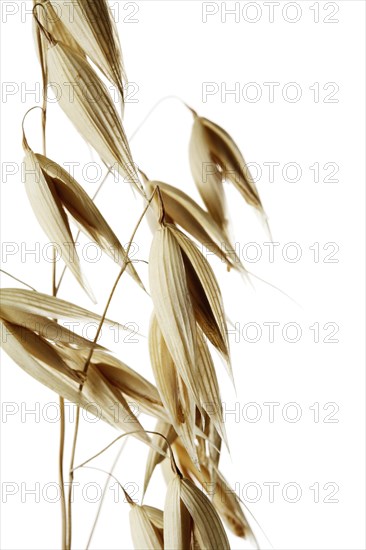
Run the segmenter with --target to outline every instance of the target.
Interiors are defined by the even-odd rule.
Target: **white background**
[[[257,184],[271,224],[274,241],[278,242],[273,263],[268,260],[267,238],[259,221],[232,188],[227,189],[235,238],[241,254],[247,242],[257,242],[263,258],[246,264],[250,271],[286,291],[298,304],[254,278],[252,290],[216,260],[212,261],[223,290],[228,317],[240,330],[230,336],[237,393],[232,390],[219,360],[217,364],[225,407],[237,413],[225,415],[232,456],[223,455],[222,470],[251,510],[275,549],[364,549],[364,365],[363,361],[364,197],[364,5],[363,1],[281,3],[270,23],[269,8],[262,2],[238,2],[245,10],[236,23],[233,15],[222,21],[224,7],[217,3],[218,13],[202,21],[203,5],[198,1],[149,1],[138,2],[138,10],[122,1],[114,3],[129,80],[137,85],[136,102],[126,105],[125,131],[130,135],[156,101],[169,94],[178,95],[205,116],[224,127],[238,143],[247,161],[260,164],[263,174]],[[54,412],[46,404],[57,401],[57,395],[40,386],[4,355],[1,368],[3,407],[12,402],[19,412],[2,417],[2,483],[14,483],[17,493],[7,498],[1,544],[4,549],[60,549],[59,503],[47,503],[55,494],[42,497],[42,488],[57,481],[58,424],[49,421]],[[33,42],[30,15],[23,12],[32,2],[2,2],[2,83],[2,162],[21,164],[21,118],[38,100],[27,92],[41,79]],[[192,118],[180,103],[170,99],[157,109],[132,142],[135,160],[149,176],[179,186],[199,199],[190,176],[187,151]],[[20,252],[47,243],[28,204],[20,172],[6,178],[3,165],[2,206],[2,241],[18,246],[18,253],[3,257],[3,268],[44,292],[50,292],[51,264]],[[99,182],[86,181],[81,166],[98,158],[87,148],[55,103],[49,110],[48,156],[60,163],[80,161],[75,176],[92,195]],[[123,242],[127,242],[142,207],[127,185],[109,180],[97,203]],[[113,492],[109,489],[91,549],[131,548],[127,504],[113,502]],[[126,277],[115,295],[109,316],[116,321],[135,323],[146,336],[152,304]],[[74,535],[74,549],[84,548],[99,503],[86,502],[83,492],[87,483],[104,484],[104,475],[87,469],[76,476]],[[135,499],[140,499],[147,450],[138,443],[129,441],[115,472],[121,483],[136,483]],[[106,328],[103,339],[122,359],[152,381],[145,337],[137,336],[138,343],[124,341],[114,344]],[[101,313],[118,268],[105,258],[97,263],[83,262],[84,270],[99,300],[94,310]],[[113,439],[115,431],[103,423],[82,422],[76,464],[92,455]],[[216,83],[220,91],[239,83],[240,91],[253,81],[263,96],[256,102],[217,93],[202,101],[204,82]],[[94,308],[68,273],[59,296],[89,308]],[[26,131],[31,147],[40,153],[41,137],[39,114],[35,111],[26,119]],[[145,502],[162,507],[164,501],[163,480],[156,473]],[[137,235],[138,259],[147,259],[151,235],[145,223]],[[296,323],[302,329],[299,341],[291,344],[281,335],[285,323]],[[281,169],[290,162],[300,165],[302,172],[298,182],[286,181]],[[297,103],[284,99],[281,91],[292,81],[303,92]],[[294,241],[303,255],[293,264],[281,254]],[[323,328],[326,323],[338,324],[337,343],[323,342],[330,331]],[[323,181],[330,171],[322,168],[327,162],[337,164],[336,184]],[[242,333],[248,323],[258,323],[263,332],[255,344],[253,332]],[[267,322],[280,322],[273,344],[269,342]],[[322,250],[328,242],[339,247],[332,264],[324,261],[333,248]],[[97,463],[108,470],[118,447]],[[280,163],[273,182],[269,182],[268,162]],[[332,103],[324,101],[333,88],[323,87],[334,82],[339,88]],[[39,406],[40,414],[22,418],[21,411]],[[298,502],[291,502],[294,486],[283,489],[290,482],[301,490]],[[279,82],[272,102],[266,82]],[[33,487],[40,489],[40,502],[24,491]],[[314,182],[313,163],[320,164],[320,182]],[[313,323],[320,325],[320,342],[314,342]],[[242,540],[232,538],[232,549],[246,548]],[[267,403],[278,403],[271,423]],[[315,262],[313,243],[319,243],[321,257]],[[260,531],[256,529],[263,548],[271,547]],[[266,484],[277,483],[272,500]],[[140,263],[139,271],[146,282],[147,267]],[[315,102],[314,83],[319,83],[319,99]],[[4,276],[2,286],[17,285]],[[313,486],[319,488],[319,502],[315,502]],[[146,427],[153,427],[151,420],[142,418]],[[70,421],[67,434],[70,441],[73,425]],[[339,22],[325,23],[326,15]],[[335,487],[334,502],[327,502]],[[131,12],[136,22],[126,21]],[[313,20],[319,8],[319,23]],[[298,422],[290,422],[297,411]]]

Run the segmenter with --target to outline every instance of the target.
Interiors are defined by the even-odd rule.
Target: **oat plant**
[[[122,106],[127,81],[118,33],[106,0],[73,0],[73,18],[63,0],[34,2],[33,15],[34,32],[44,87],[51,81],[61,89],[59,106],[85,141],[97,153],[109,172],[114,172],[142,198],[143,207],[128,245],[124,246],[83,186],[54,160],[46,156],[47,99],[42,106],[43,151],[33,151],[23,126],[23,142],[26,170],[25,188],[36,217],[47,237],[63,253],[64,270],[57,283],[54,263],[51,296],[32,289],[6,288],[1,290],[1,322],[4,333],[2,344],[8,355],[27,373],[59,395],[61,412],[59,466],[62,512],[62,550],[72,549],[72,524],[79,519],[72,514],[71,487],[65,492],[65,480],[72,482],[79,468],[93,468],[94,457],[79,465],[74,462],[81,408],[93,402],[103,414],[103,418],[122,433],[107,448],[126,436],[136,438],[149,449],[144,478],[144,496],[157,466],[162,467],[166,481],[164,511],[154,507],[154,502],[136,504],[122,486],[130,511],[131,534],[136,549],[225,549],[230,548],[226,529],[258,546],[242,504],[229,486],[220,468],[221,449],[229,446],[225,430],[219,385],[212,352],[223,358],[229,377],[233,379],[226,318],[221,291],[213,270],[202,250],[209,249],[231,270],[237,270],[246,278],[247,272],[232,250],[225,189],[230,181],[242,198],[257,211],[268,229],[267,219],[256,187],[238,147],[226,131],[185,104],[192,123],[189,157],[192,175],[202,200],[201,206],[182,190],[163,182],[150,180],[134,162],[123,124],[123,109],[118,113],[105,81],[117,88]],[[131,277],[143,292],[149,292],[153,308],[147,342],[156,386],[123,362],[123,346],[118,357],[97,343],[102,326],[109,323],[108,310],[116,289],[123,275]],[[57,297],[65,269],[69,269],[82,290],[94,301],[93,292],[83,274],[75,243],[81,231],[119,266],[120,270],[100,315]],[[139,265],[130,259],[130,248],[144,217],[149,218],[153,233],[148,264],[149,281],[144,284],[139,274]],[[77,413],[71,456],[65,457],[65,399],[77,405]],[[97,322],[99,328],[92,341],[72,332],[61,323],[66,320]],[[156,429],[148,431],[130,408],[129,398],[138,403],[139,410],[155,419]],[[76,83],[72,102],[68,92],[68,83]],[[120,513],[128,512],[127,504],[115,504],[124,507]],[[214,168],[207,173],[202,170],[208,164]],[[74,226],[80,231],[73,237]],[[122,414],[115,415],[116,405]]]

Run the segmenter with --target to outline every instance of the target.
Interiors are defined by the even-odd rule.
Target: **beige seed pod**
[[[193,463],[180,441],[176,440],[174,443],[174,452],[180,469],[188,479],[197,481],[200,486],[206,486],[210,487],[210,496],[212,499],[212,503],[217,511],[223,519],[225,523],[235,535],[247,539],[253,543],[254,547],[259,547],[256,538],[245,515],[241,505],[240,500],[224,477],[214,464],[215,470],[215,476],[210,475],[211,466],[210,461],[208,467],[201,464],[200,471]],[[164,475],[167,480],[171,479],[171,471],[168,461],[163,461]],[[208,457],[209,462],[212,458]]]
[[[243,156],[235,142],[224,129],[206,118],[195,115],[189,148],[191,169],[194,180],[206,206],[215,221],[226,234],[228,227],[227,209],[223,181],[230,181],[239,192],[247,203],[255,208],[260,214],[269,232],[267,217],[262,205],[256,185],[247,167]]]
[[[65,170],[55,162],[42,155],[37,154],[35,155],[48,184],[56,193],[55,199],[57,207],[69,215],[77,224],[82,232],[90,238],[108,255],[118,264],[121,266],[126,262],[128,262],[126,270],[135,281],[144,289],[144,286],[135,269],[132,263],[128,260],[126,252],[115,234],[93,201],[76,180]],[[37,206],[40,197],[38,197],[34,204]],[[37,190],[41,194],[41,188]]]
[[[196,460],[196,451],[194,442],[195,436],[195,402],[182,379],[167,347],[158,323],[154,316],[151,322],[149,336],[149,347],[154,376],[162,401],[169,415],[169,420],[176,432],[180,435],[185,446],[192,457]]]
[[[25,165],[26,169],[25,186],[30,203],[40,225],[43,230],[51,242],[57,243],[62,256],[62,258],[79,283],[93,301],[95,301],[93,293],[81,271],[80,261],[77,253],[70,226],[65,212],[53,182],[47,178],[43,170],[37,157],[25,142]]]
[[[82,371],[92,343],[76,335],[60,325],[56,325],[53,320],[75,320],[101,322],[100,316],[64,300],[33,291],[9,288],[0,290],[0,320],[2,324],[3,336],[0,343],[12,359],[31,376],[63,397],[84,407],[94,403],[102,418],[113,426],[129,432],[141,430],[137,437],[145,441],[149,439],[121,392],[96,366],[90,365],[86,380]],[[100,346],[93,346],[98,357]],[[106,318],[105,322],[112,326],[116,324]],[[83,391],[81,394],[79,386],[83,382]],[[115,408],[111,409],[110,404],[115,403]]]
[[[188,510],[183,502],[181,493],[182,485],[182,479],[176,474],[169,484],[167,490],[164,509],[164,547],[171,550],[190,550],[192,522]]]
[[[159,530],[150,519],[148,511],[144,507],[137,505],[132,505],[130,512],[130,525],[131,533],[135,550],[145,550],[150,549],[163,550],[164,546],[161,534]]]
[[[46,51],[51,45],[45,36],[44,31],[49,33],[56,42],[61,42],[68,46],[78,54],[85,57],[84,50],[79,45],[62,21],[60,15],[61,10],[56,6],[55,2],[50,2],[47,0],[33,0],[34,10],[34,23],[33,25],[35,33],[40,36],[43,50]],[[45,30],[42,32],[41,26]]]
[[[86,60],[77,54],[70,48],[59,41],[47,50],[47,61],[49,80],[57,85],[60,92],[59,104],[84,139],[94,148],[105,163],[123,176],[140,191],[138,176],[135,168],[127,139],[118,113],[106,87]]]
[[[161,401],[157,388],[142,376],[123,362],[106,351],[100,349],[94,351],[91,362],[103,375],[103,376],[127,398],[138,405],[139,409],[146,414],[159,418],[161,423],[167,422],[169,417]],[[156,438],[156,444],[160,443],[161,438]],[[82,352],[85,356],[86,352]],[[158,456],[162,456],[156,453]]]
[[[212,268],[204,256],[199,250],[194,242],[172,225],[170,229],[180,246],[183,256],[183,260],[185,267],[187,283],[197,321],[208,338],[223,356],[227,363],[230,374],[232,377],[227,326],[221,292]]]
[[[51,345],[49,341],[41,336],[36,332],[22,326],[0,319],[2,336],[2,340],[1,345],[15,361],[19,363],[25,371],[32,375],[36,374],[36,368],[37,362],[40,366],[40,371],[46,373],[48,367],[50,372],[48,377],[43,380],[44,384],[50,386],[50,382],[58,377],[63,379],[65,384],[68,381],[78,383],[82,381],[82,373],[70,368],[59,353],[55,347]]]
[[[162,225],[155,233],[151,246],[149,264],[149,275],[151,295],[158,324],[171,357],[178,372],[188,389],[198,404],[198,398],[195,380],[197,373],[196,350],[196,323],[193,308],[188,289],[183,258],[180,246],[172,231],[170,226]]]
[[[126,83],[126,76],[124,68],[120,42],[114,19],[108,4],[107,0],[75,0],[71,3],[65,0],[54,0],[61,22],[86,55],[91,59],[109,81],[115,85],[119,92],[122,102],[124,97],[124,87]]]
[[[143,505],[142,507],[146,512],[151,522],[161,533],[162,534],[164,526],[164,516],[163,511],[154,507],[147,505]]]
[[[168,488],[164,512],[164,539],[166,548],[173,548],[174,550],[189,549],[191,541],[191,529],[189,529],[188,514],[189,514],[197,543],[202,548],[230,550],[230,545],[226,534],[220,519],[214,507],[206,495],[199,489],[188,479],[182,478],[177,475],[170,481]]]
[[[209,213],[203,209],[183,191],[165,183],[147,180],[145,183],[147,194],[150,196],[155,188],[159,187],[163,201],[166,214],[171,221],[186,231],[195,239],[209,250],[217,255],[227,265],[228,269],[234,268],[243,269],[240,259],[236,256],[234,247],[227,238],[226,234],[222,230]]]

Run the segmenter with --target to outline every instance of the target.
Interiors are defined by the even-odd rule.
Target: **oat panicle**
[[[117,264],[120,270],[102,312],[98,314],[57,296],[60,284],[56,285],[56,259],[53,266],[52,295],[28,289],[6,288],[0,290],[1,345],[14,362],[33,378],[59,395],[62,418],[60,434],[59,472],[61,482],[65,473],[65,399],[76,404],[77,414],[70,456],[68,499],[62,492],[62,550],[71,550],[73,526],[77,520],[72,511],[72,487],[76,473],[125,435],[133,436],[148,450],[143,485],[143,497],[154,498],[149,485],[159,465],[167,481],[164,511],[143,501],[135,503],[121,484],[128,505],[132,540],[136,549],[152,550],[229,549],[230,543],[224,525],[235,535],[257,543],[240,501],[228,484],[221,471],[221,453],[231,447],[225,428],[216,357],[223,359],[229,377],[233,380],[226,312],[217,274],[203,251],[209,249],[231,270],[246,271],[233,249],[229,228],[229,214],[225,191],[226,182],[231,182],[245,201],[258,211],[267,225],[267,218],[256,186],[237,145],[226,131],[185,104],[193,118],[189,154],[192,176],[201,197],[201,204],[172,184],[149,179],[135,164],[122,120],[104,80],[117,87],[122,104],[127,80],[117,28],[107,0],[53,0],[33,0],[33,22],[44,88],[52,81],[61,90],[59,106],[85,142],[92,147],[109,171],[115,171],[138,192],[143,201],[143,209],[127,246],[122,246],[121,240],[90,196],[88,189],[46,155],[47,99],[42,106],[43,153],[33,151],[22,129],[26,171],[25,189],[38,223],[55,247],[60,250],[66,266],[91,300],[95,301],[93,290],[86,280],[72,229],[74,225]],[[130,367],[123,360],[123,345],[116,352],[108,349],[99,340],[104,325],[112,324],[107,312],[124,272],[150,294],[152,311],[147,343],[150,361]],[[98,406],[104,421],[123,433],[113,443],[76,468],[75,459],[81,407],[87,408],[92,403]],[[130,256],[132,243],[145,216],[151,221],[152,233],[148,266],[148,285],[142,281]],[[97,323],[97,333],[93,340],[71,331],[62,324],[66,320]],[[155,431],[145,430],[145,415],[154,418]],[[119,503],[121,515],[128,508]],[[114,326],[126,329],[118,319]],[[150,368],[155,382],[148,381]],[[130,403],[138,404],[138,415]]]

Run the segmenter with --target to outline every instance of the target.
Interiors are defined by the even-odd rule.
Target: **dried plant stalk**
[[[55,270],[53,276],[53,296],[33,290],[1,289],[0,321],[3,332],[2,345],[11,358],[30,375],[65,399],[76,403],[78,411],[70,462],[70,482],[74,479],[80,408],[94,402],[101,408],[104,420],[126,434],[133,435],[149,448],[144,481],[144,495],[158,465],[162,464],[168,479],[164,511],[152,506],[134,503],[124,489],[130,508],[130,523],[134,548],[155,549],[230,549],[224,523],[238,536],[256,541],[238,498],[232,493],[220,470],[221,444],[229,445],[224,424],[219,385],[211,348],[219,353],[226,363],[229,376],[233,378],[223,298],[213,269],[197,245],[207,246],[230,268],[246,271],[237,257],[223,251],[232,248],[228,228],[229,218],[224,189],[224,181],[230,181],[249,205],[253,206],[268,223],[258,191],[237,145],[221,127],[188,108],[194,117],[189,152],[192,174],[205,206],[200,205],[184,192],[169,184],[150,180],[136,168],[122,122],[107,88],[98,75],[94,65],[117,87],[122,98],[126,78],[118,34],[106,0],[73,0],[73,18],[67,17],[66,1],[34,1],[35,30],[44,84],[50,79],[62,89],[60,106],[83,138],[109,167],[118,171],[139,191],[146,204],[126,250],[84,188],[52,159],[31,150],[24,135],[23,142],[27,169],[26,190],[39,224],[50,240],[59,246],[68,260],[73,249],[73,261],[66,260],[67,267],[92,300],[93,293],[82,272],[70,224],[74,223],[104,252],[111,256],[122,267],[101,316],[56,297]],[[150,359],[156,386],[97,342],[103,324],[108,323],[107,312],[118,284],[125,270],[141,287],[145,288],[129,257],[132,240],[145,215],[149,216],[153,232],[149,261],[149,283],[153,308],[149,336]],[[98,331],[93,341],[73,333],[57,322],[67,319],[98,322]],[[70,493],[68,503],[64,500],[64,527],[62,550],[72,550],[72,515]],[[132,412],[127,399],[137,402],[141,411],[155,419],[157,429],[152,433],[145,430],[143,421]],[[61,425],[60,470],[62,480],[65,425]],[[202,179],[203,165],[211,163],[213,169]],[[42,129],[45,143],[46,104],[44,104]],[[215,489],[208,496],[201,488],[206,484]],[[67,83],[77,83],[71,99]],[[122,414],[111,413],[111,403],[117,405]],[[57,329],[57,339],[46,329],[50,327]]]

